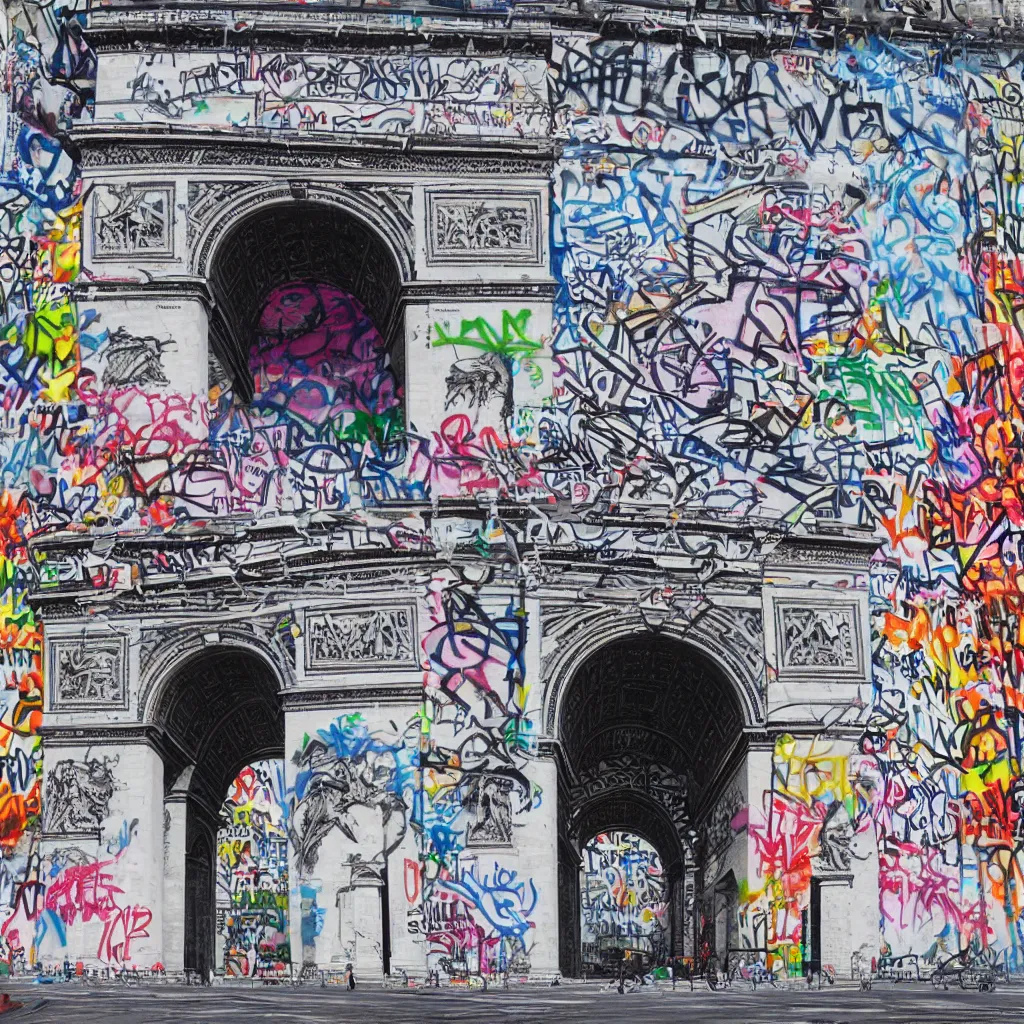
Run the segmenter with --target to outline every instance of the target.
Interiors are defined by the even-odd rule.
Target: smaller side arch
[[[571,828],[580,847],[595,835],[603,832],[622,831],[636,834],[654,846],[663,859],[666,870],[681,871],[688,851],[674,824],[658,802],[636,792],[598,795],[574,810]]]

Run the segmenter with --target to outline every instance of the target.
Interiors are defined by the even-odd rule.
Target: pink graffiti
[[[925,848],[909,842],[888,843],[889,849],[881,853],[879,859],[879,877],[882,915],[889,922],[897,922],[901,929],[918,926],[929,920],[946,923],[959,932],[961,948],[965,948],[976,933],[985,946],[991,931],[985,919],[984,908],[980,899],[961,906],[961,886],[958,868],[942,863],[942,850],[935,848]]]
[[[66,925],[72,925],[80,917],[85,923],[97,918],[105,924],[96,954],[101,962],[119,964],[130,960],[132,941],[149,936],[148,927],[152,920],[152,911],[141,905],[121,906],[117,900],[125,892],[113,882],[113,875],[106,870],[117,861],[117,857],[94,864],[68,866],[48,885],[45,900],[45,909],[57,914]]]
[[[501,942],[501,936],[486,936],[484,928],[473,920],[469,905],[456,896],[446,893],[441,896],[441,902],[430,908],[430,915],[434,920],[434,927],[428,931],[428,939],[432,944],[431,953],[441,953],[456,960],[461,959],[467,954],[476,954],[479,959],[479,971],[483,974],[489,973],[494,950]]]

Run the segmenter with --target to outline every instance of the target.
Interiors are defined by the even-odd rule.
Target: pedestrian
[[[349,962],[346,966],[348,981],[348,987],[350,991],[354,990],[356,986],[354,976],[353,965]]]
[[[669,976],[673,992],[676,988],[676,979],[675,962],[670,960],[668,967]]]

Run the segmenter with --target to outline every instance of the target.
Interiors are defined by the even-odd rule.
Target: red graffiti
[[[97,953],[100,961],[110,963],[124,963],[130,959],[131,942],[136,939],[148,937],[148,926],[152,920],[152,913],[148,908],[138,905],[122,907],[117,899],[125,892],[114,883],[112,874],[105,870],[116,862],[117,858],[89,865],[74,865],[66,867],[47,888],[44,906],[46,910],[56,913],[65,924],[72,925],[80,916],[85,923],[95,918],[105,922]]]
[[[408,903],[414,903],[418,900],[421,889],[421,883],[420,868],[418,863],[406,857],[404,863],[404,873],[405,891]]]

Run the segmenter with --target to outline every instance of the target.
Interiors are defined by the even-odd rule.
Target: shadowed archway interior
[[[676,919],[681,915],[683,870],[695,860],[691,844],[693,825],[721,785],[721,775],[742,737],[743,712],[733,688],[715,664],[697,648],[673,638],[650,634],[618,640],[595,651],[573,675],[560,706],[559,737],[564,769],[560,786],[560,958],[563,971],[574,974],[580,971],[579,907],[570,906],[569,898],[580,890],[575,881],[581,844],[597,833],[619,829],[643,836],[658,849],[671,891],[670,899]],[[682,953],[682,920],[672,919],[673,953]]]
[[[211,645],[196,654],[178,668],[161,693],[153,717],[163,736],[165,797],[175,790],[186,799],[185,860],[185,966],[206,976],[213,965],[215,944],[215,857],[220,808],[231,783],[244,766],[260,759],[284,757],[284,722],[275,675],[263,659],[251,652]]]
[[[391,370],[402,381],[402,345],[396,344],[401,320],[401,277],[398,265],[383,239],[363,221],[329,204],[297,199],[266,207],[240,220],[218,246],[208,278],[215,306],[210,321],[210,344],[242,402],[249,402],[254,394],[249,362],[250,348],[265,297],[276,287],[296,280],[329,283],[355,296],[363,306],[388,344]]]

